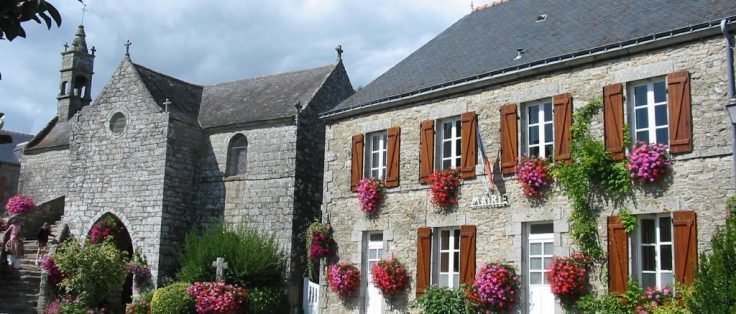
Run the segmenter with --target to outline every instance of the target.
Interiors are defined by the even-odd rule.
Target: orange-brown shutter
[[[568,93],[553,96],[554,111],[554,137],[555,159],[557,160],[566,161],[571,160],[571,150],[572,146],[571,137],[572,115],[573,108],[572,103],[572,96]]]
[[[516,165],[517,165],[518,153],[518,140],[517,109],[516,104],[509,104],[501,107],[501,169],[502,174],[514,174]]]
[[[352,137],[352,150],[351,173],[351,191],[356,191],[361,179],[362,179],[363,165],[364,138],[363,134],[357,134]]]
[[[461,173],[462,179],[471,179],[476,177],[475,170],[477,162],[477,144],[476,139],[477,125],[477,121],[475,112],[466,112],[461,115]]]
[[[472,225],[462,225],[460,232],[460,283],[466,283],[471,284],[474,282],[476,263],[476,226]]]
[[[433,171],[434,151],[434,143],[435,139],[434,128],[434,120],[426,120],[420,123],[421,128],[420,139],[420,159],[419,180],[421,184],[428,184],[430,175]]]
[[[387,136],[388,140],[387,147],[387,167],[385,183],[385,187],[395,187],[399,186],[400,160],[400,134],[401,132],[399,127],[395,127],[387,129]]]
[[[693,280],[693,275],[697,267],[697,260],[698,256],[697,247],[697,234],[696,213],[693,211],[676,211],[672,213],[674,241],[675,278],[679,283],[690,284]]]
[[[615,294],[622,294],[627,290],[629,264],[628,249],[628,237],[624,226],[621,222],[618,216],[608,216],[608,251],[609,291]]]
[[[683,153],[692,152],[693,148],[692,141],[691,97],[690,88],[690,79],[689,72],[684,71],[667,74],[668,110],[669,108],[669,131],[670,153]]]
[[[426,227],[418,228],[417,253],[417,267],[416,290],[416,296],[419,297],[423,294],[426,288],[430,285],[431,255],[431,228]]]
[[[619,83],[618,84],[608,85],[603,88],[604,100],[603,112],[604,114],[604,132],[605,146],[607,151],[613,154],[613,160],[622,160],[625,154],[624,147],[624,108],[623,85]]]

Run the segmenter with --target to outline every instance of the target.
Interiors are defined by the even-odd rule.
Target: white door
[[[366,262],[364,266],[366,277],[365,281],[367,284],[365,298],[365,313],[367,314],[382,313],[383,298],[379,289],[373,285],[372,280],[371,267],[379,261],[383,256],[383,237],[382,233],[371,233],[367,235],[367,242],[365,255],[366,257]]]
[[[554,235],[552,232],[552,224],[529,225],[527,252],[527,262],[528,294],[528,313],[532,314],[553,313],[555,306],[555,299],[547,280],[545,276],[548,266],[552,264],[554,248]]]

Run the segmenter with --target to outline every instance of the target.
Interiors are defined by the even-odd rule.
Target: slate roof
[[[165,100],[169,99],[171,103],[167,110],[174,114],[178,114],[195,122],[199,114],[202,91],[202,87],[197,85],[188,83],[167,75],[152,70],[138,64],[134,64],[135,69],[137,70],[141,78],[157,104],[163,109]]]
[[[62,147],[70,144],[71,133],[71,123],[67,122],[58,122],[58,116],[51,119],[47,125],[34,137],[30,140],[26,146],[25,151],[30,151]]]
[[[303,70],[204,86],[199,120],[201,128],[208,128],[257,121],[264,121],[296,116],[295,106],[299,101],[305,108],[325,82],[337,65],[331,65]]]
[[[723,17],[736,17],[736,1],[732,0],[571,0],[510,0],[467,15],[352,96],[324,115],[328,115],[433,90],[490,75],[506,69],[524,68],[524,65],[539,64],[551,59],[574,56],[579,53],[708,23],[719,22]],[[517,47],[525,51],[519,60],[513,60],[517,55]],[[545,21],[537,22],[540,15],[546,15]]]
[[[19,158],[14,152],[17,145],[30,140],[34,137],[32,136],[34,135],[17,132],[6,130],[0,130],[0,135],[9,135],[12,139],[12,143],[4,144],[0,144],[0,163],[15,164],[19,164]]]

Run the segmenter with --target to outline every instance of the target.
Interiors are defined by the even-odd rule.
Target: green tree
[[[11,41],[17,37],[26,38],[26,33],[21,24],[21,23],[33,20],[40,24],[45,24],[49,30],[54,23],[58,26],[57,27],[61,25],[61,16],[58,10],[51,4],[43,0],[6,0],[0,2],[0,39],[6,39]],[[82,0],[77,1],[82,2]]]

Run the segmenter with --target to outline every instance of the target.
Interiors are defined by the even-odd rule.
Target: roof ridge
[[[132,63],[136,69],[137,70],[142,69],[167,78],[184,84],[196,87],[201,87],[204,85],[201,85],[184,81],[180,79],[157,71],[144,66],[136,63]]]
[[[50,132],[57,123],[58,121],[58,116],[54,116],[47,124],[44,128],[31,139],[26,146],[26,148],[31,148],[35,146],[41,142]]]
[[[263,78],[273,77],[281,75],[298,73],[316,70],[331,67],[333,68],[337,66],[337,63],[333,63],[327,65],[319,66],[308,68],[291,71],[288,71],[264,75],[238,79],[227,81],[209,84],[204,84],[200,86],[205,87],[209,87],[226,84],[238,82],[251,80]]]
[[[475,13],[488,8],[495,6],[497,6],[510,1],[511,0],[495,0],[495,1],[490,3],[473,8],[472,12],[470,13]]]

